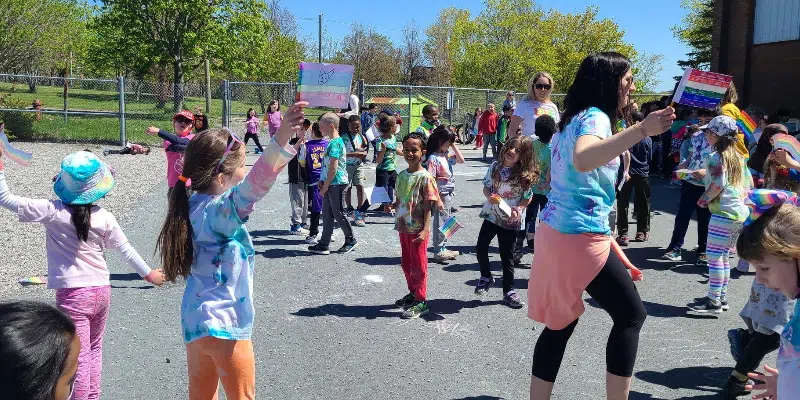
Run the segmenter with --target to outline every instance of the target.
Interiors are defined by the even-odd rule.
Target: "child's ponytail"
[[[232,154],[225,159],[221,166],[219,164],[229,144],[233,140],[232,133],[226,129],[215,129],[202,132],[189,142],[185,153],[183,171],[170,196],[168,213],[158,238],[156,251],[160,252],[163,270],[167,280],[174,282],[178,277],[186,278],[190,273],[194,254],[193,243],[193,231],[190,218],[189,195],[186,181],[191,179],[192,190],[203,191],[211,188],[218,176],[231,174],[242,162],[241,157],[235,155],[240,149],[241,143],[234,144],[231,149]]]
[[[68,205],[71,210],[71,221],[76,229],[77,236],[81,241],[86,242],[88,239],[88,235],[91,224],[91,210],[94,206],[92,203],[87,205]]]

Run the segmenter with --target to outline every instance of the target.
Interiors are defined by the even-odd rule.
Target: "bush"
[[[33,124],[35,120],[35,114],[31,113],[10,111],[0,111],[0,123],[5,124],[5,131],[9,138],[15,138],[32,139],[34,135],[33,128]],[[0,108],[9,109],[25,109],[30,107],[25,101],[11,97],[11,95],[0,95]]]

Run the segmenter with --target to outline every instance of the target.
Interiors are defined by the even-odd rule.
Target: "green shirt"
[[[386,148],[382,162],[375,169],[386,171],[396,171],[396,165],[397,143],[395,138],[396,137],[392,137],[388,139],[380,138],[378,140],[378,148],[381,149],[383,144]]]
[[[338,162],[336,173],[330,185],[345,185],[349,183],[348,176],[346,169],[346,150],[344,140],[340,137],[331,140],[325,152],[323,160],[323,164],[321,172],[321,180],[327,180],[328,169],[332,160],[337,158]]]
[[[508,127],[511,120],[504,117],[502,117],[499,119],[497,135],[497,140],[502,143],[505,143],[507,136]]]

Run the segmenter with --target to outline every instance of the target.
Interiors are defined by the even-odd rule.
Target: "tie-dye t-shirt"
[[[707,168],[707,163],[709,155],[713,153],[713,147],[708,142],[705,137],[705,133],[701,132],[697,132],[690,138],[689,143],[691,153],[688,159],[687,169],[694,171]],[[690,173],[684,180],[697,186],[704,186],[703,180],[694,178]]]
[[[619,157],[615,157],[605,165],[585,173],[576,170],[573,160],[574,149],[578,138],[585,135],[592,135],[604,140],[612,135],[610,118],[598,108],[591,107],[574,116],[563,131],[553,136],[552,142],[551,173],[551,191],[548,195],[548,204],[542,212],[540,219],[551,227],[562,233],[569,234],[594,233],[609,235],[610,231],[608,217],[615,200],[615,183],[620,164]]]
[[[509,180],[512,170],[510,167],[502,167],[499,172],[499,180],[493,180],[493,173],[498,162],[494,162],[488,169],[483,181],[484,187],[490,189],[492,193],[498,195],[512,208],[518,206],[521,201],[530,199],[533,195],[533,191],[530,187],[526,189],[522,187],[514,181]],[[517,231],[523,229],[525,214],[525,209],[523,208],[519,218],[513,220],[500,209],[499,205],[492,204],[486,201],[478,216],[505,229]]]
[[[382,137],[378,139],[377,145],[379,152],[383,145],[385,149],[384,155],[382,161],[376,168],[383,171],[396,171],[397,142],[396,137],[393,136],[388,139],[382,138]]]
[[[778,380],[778,399],[791,398],[791,394],[795,394],[800,393],[800,301],[795,303],[793,317],[783,329],[781,336],[781,345],[778,352],[777,361],[777,367],[780,373]]]
[[[327,174],[333,159],[338,159],[337,169],[333,179],[330,185],[345,185],[349,183],[349,180],[346,168],[346,149],[343,137],[338,137],[329,141],[328,148],[327,146],[320,175],[322,181],[327,180]]]
[[[550,186],[549,179],[551,164],[551,143],[543,143],[537,139],[533,141],[533,147],[536,158],[536,161],[539,172],[539,177],[536,183],[532,188],[534,193],[544,195],[548,194],[550,191]]]
[[[451,153],[445,153],[439,152],[434,154],[427,159],[427,169],[436,180],[440,194],[448,194],[453,192],[455,187],[455,181],[453,173],[453,167],[456,162],[455,156]]]
[[[728,182],[728,178],[729,174],[723,169],[723,161],[720,153],[714,152],[708,157],[705,181],[706,191],[697,203],[708,207],[709,211],[713,214],[737,221],[743,221],[748,217],[750,212],[744,201],[746,197],[746,192],[750,189],[752,178],[743,158],[738,158],[742,174],[741,181],[738,185],[734,185]],[[720,193],[714,197],[709,195],[714,193]]]
[[[395,230],[401,233],[417,234],[423,230],[425,226],[425,222],[424,201],[434,201],[438,203],[439,199],[438,191],[435,180],[427,170],[423,169],[413,173],[403,170],[398,176],[396,186],[396,194],[398,203],[396,211],[396,217]],[[435,204],[431,209],[435,209]]]
[[[271,140],[264,153],[256,162],[247,176],[241,183],[221,195],[193,194],[189,200],[190,216],[193,232],[194,255],[181,306],[181,318],[184,341],[188,343],[207,336],[229,340],[247,340],[251,338],[254,317],[253,296],[253,279],[255,255],[252,241],[245,224],[255,204],[269,191],[283,167],[294,157],[295,150],[289,145],[281,149],[275,141]]]

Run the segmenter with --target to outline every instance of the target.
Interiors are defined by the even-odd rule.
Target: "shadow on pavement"
[[[357,258],[353,261],[367,265],[376,266],[400,266],[400,257],[395,256],[393,257],[365,257]]]
[[[494,396],[489,396],[484,395],[480,396],[476,396],[466,397],[455,399],[452,400],[503,400],[503,398]]]
[[[695,366],[697,367],[689,367],[675,368],[664,372],[648,371],[642,371],[635,373],[636,378],[646,382],[658,385],[674,390],[690,390],[709,393],[707,396],[693,396],[692,399],[714,399],[718,398],[724,381],[731,372],[731,368],[724,367]],[[640,396],[635,398],[632,391],[629,399],[652,399],[655,397],[640,397],[643,396],[651,396],[640,393],[636,395]]]
[[[513,283],[514,289],[527,289],[528,283],[528,279],[519,278],[515,278]],[[502,274],[500,273],[493,274],[495,281],[492,287],[495,288],[495,287],[502,291]],[[466,285],[472,287],[476,287],[479,279],[474,279],[465,282]]]
[[[647,315],[652,317],[669,318],[682,317],[692,319],[703,319],[716,318],[714,315],[701,315],[691,314],[686,306],[677,306],[665,304],[661,304],[647,301],[642,301],[647,311]],[[601,308],[599,304],[592,298],[586,298],[583,302],[595,308]],[[686,304],[691,303],[694,299],[687,299]]]
[[[112,281],[133,281],[144,280],[136,273],[113,273],[108,277]]]
[[[356,318],[373,319],[390,317],[391,318],[399,318],[402,312],[400,309],[393,304],[383,305],[356,305],[334,304],[326,304],[315,307],[304,308],[290,314],[302,317],[313,317],[334,316],[344,318]],[[443,315],[459,313],[462,309],[493,305],[503,304],[502,300],[486,301],[474,300],[466,301],[451,299],[433,299],[427,301],[430,308],[430,314],[421,317],[428,321],[439,320],[444,319]]]

